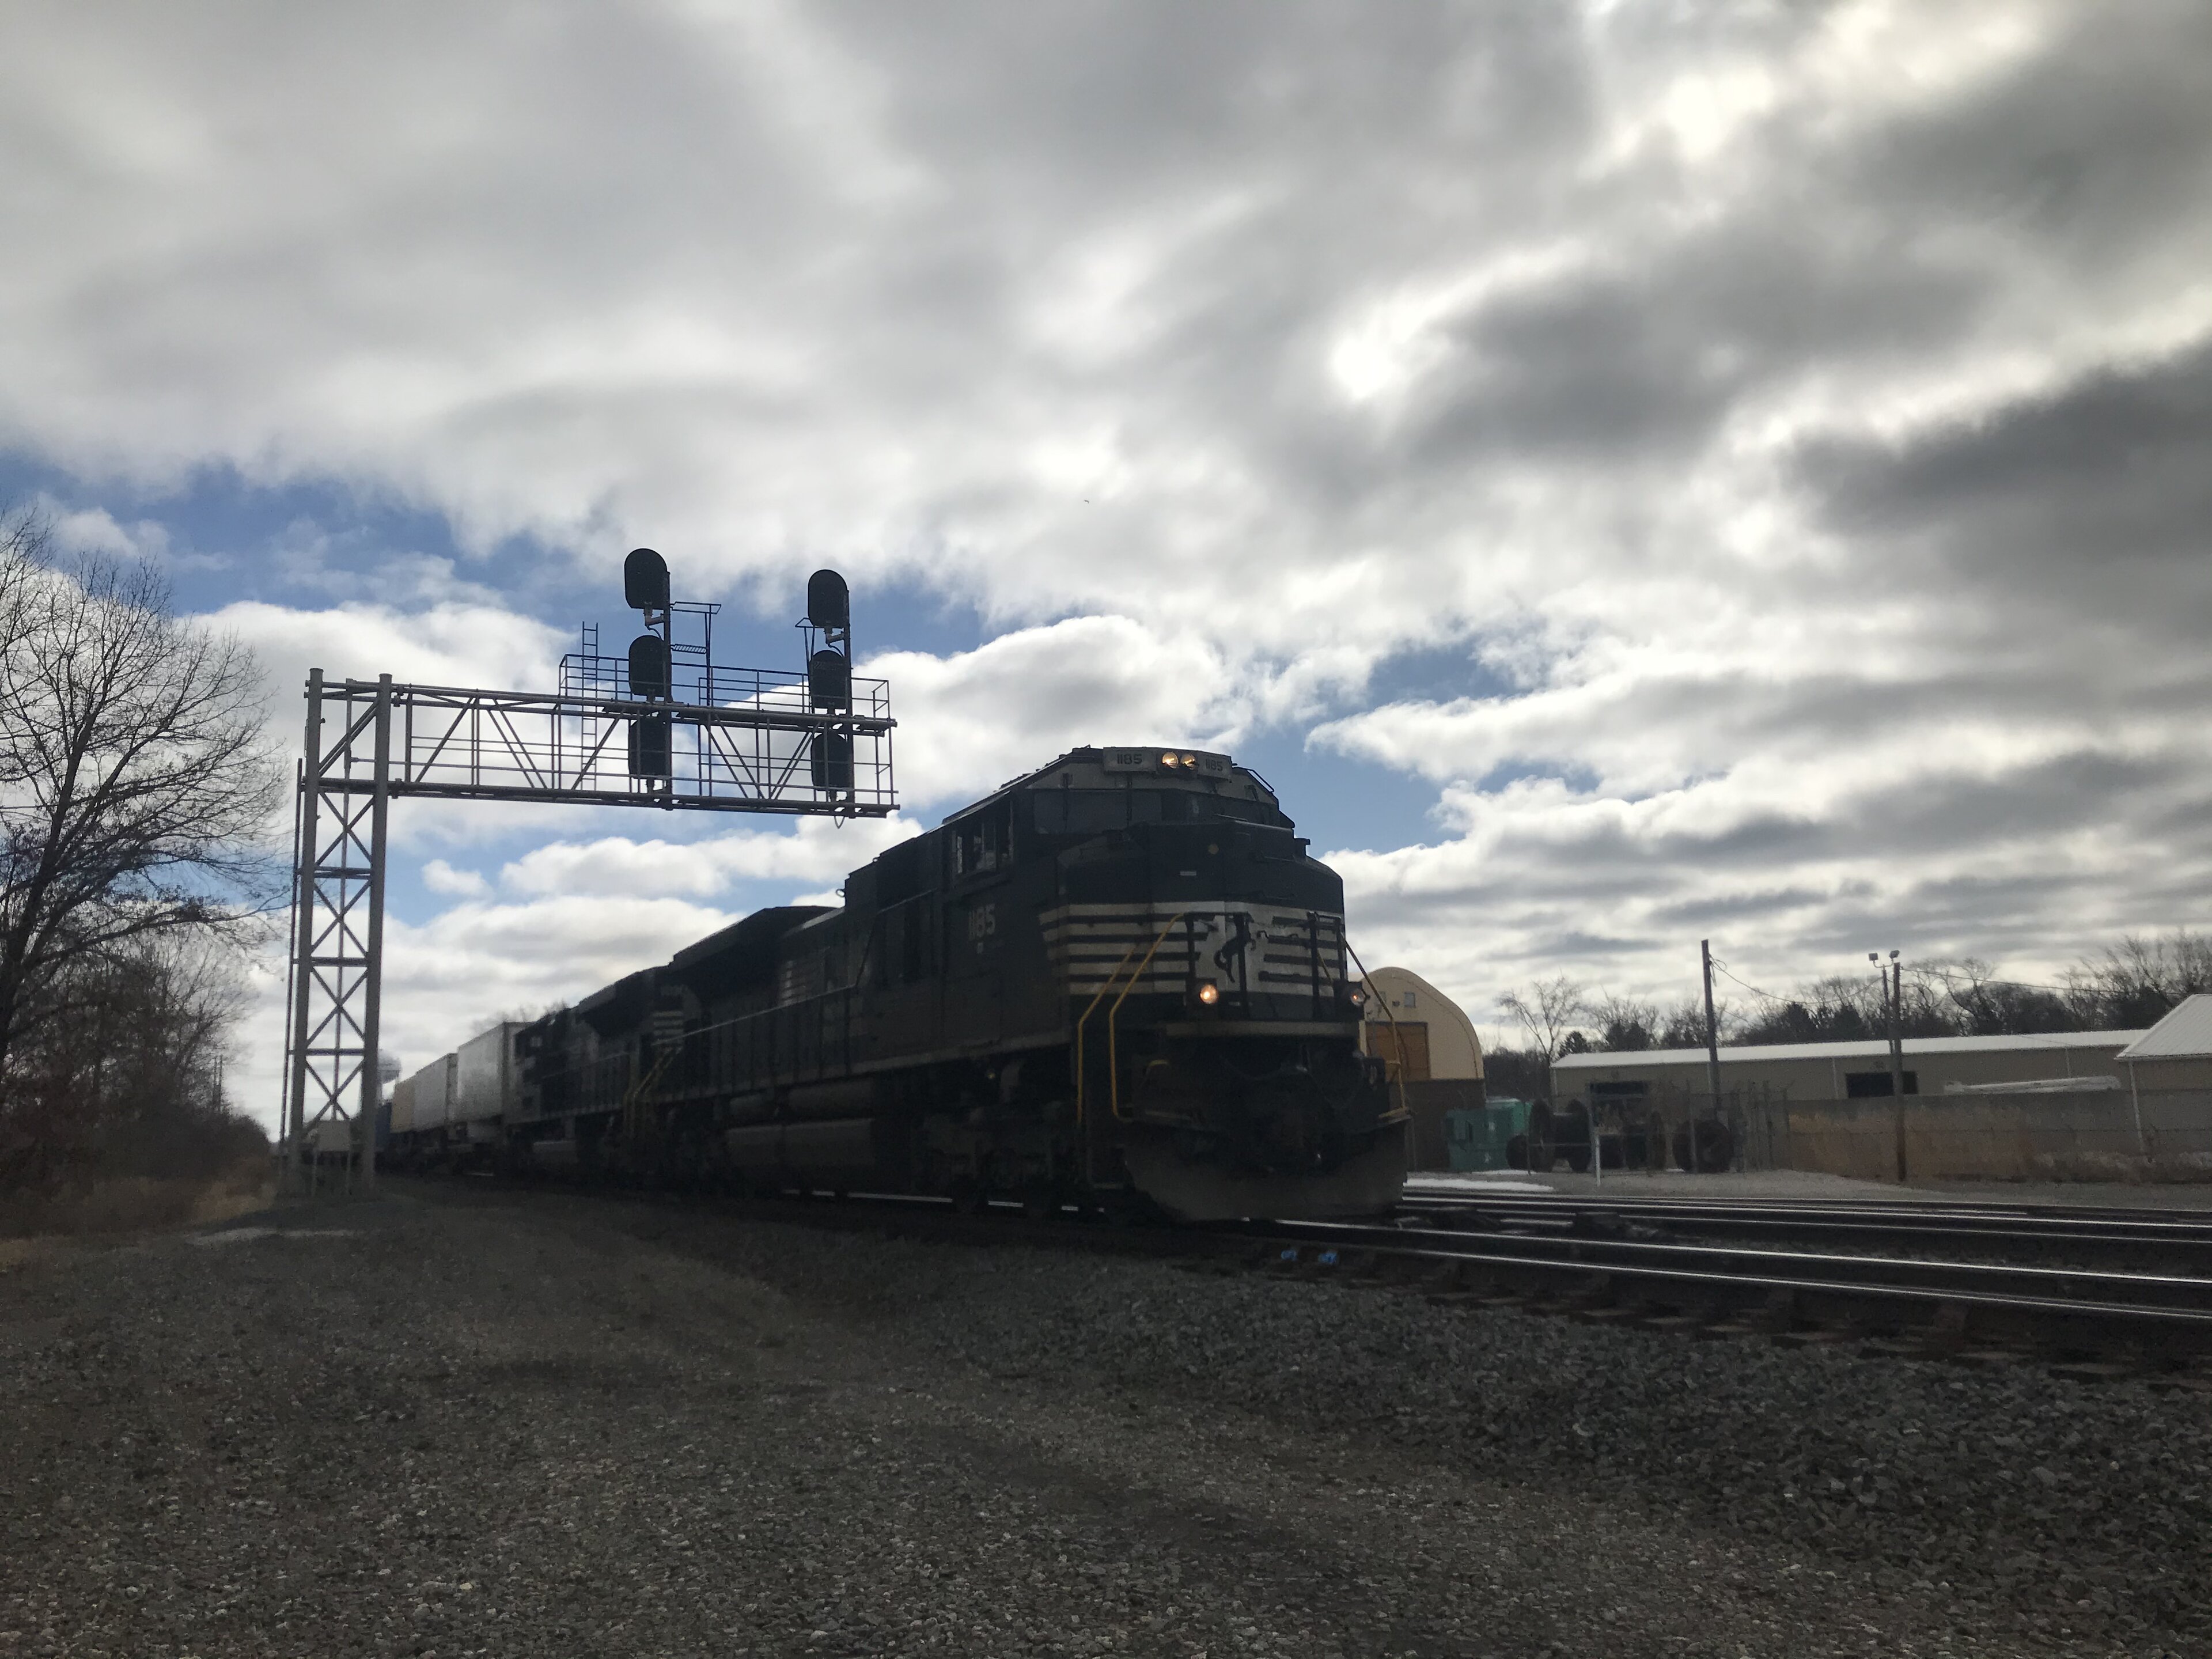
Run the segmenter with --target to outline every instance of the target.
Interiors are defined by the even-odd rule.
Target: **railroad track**
[[[1984,1364],[2033,1364],[2088,1380],[2129,1377],[2212,1394],[2212,1275],[1984,1262],[1625,1236],[1544,1227],[1519,1231],[1433,1225],[1431,1207],[1414,1203],[1391,1224],[1255,1221],[1199,1227],[1087,1224],[1072,1218],[1033,1221],[1012,1204],[966,1216],[939,1200],[854,1194],[847,1198],[682,1199],[684,1206],[731,1216],[977,1246],[1079,1249],[1170,1259],[1195,1272],[1242,1273],[1382,1288],[1425,1296],[1440,1304],[1494,1307],[1706,1337],[1763,1337],[1802,1345],[1852,1345],[1869,1353]],[[648,1206],[667,1199],[615,1190],[601,1197]],[[1588,1207],[1580,1198],[1553,1201],[1546,1214]]]
[[[2212,1278],[2187,1273],[2148,1273],[1625,1238],[1458,1232],[1437,1229],[1276,1223],[1255,1266],[1301,1276],[1367,1276],[1404,1283],[1445,1302],[1473,1302],[1708,1335],[1763,1334],[1796,1343],[1857,1343],[1873,1352],[1995,1364],[2033,1361],[2086,1377],[2139,1375],[2212,1391]]]
[[[1972,1244],[2008,1255],[2063,1255],[2083,1259],[2152,1260],[2212,1271],[2212,1216],[2203,1211],[1946,1201],[1680,1198],[1466,1191],[1409,1185],[1402,1208],[1410,1219],[1449,1229],[1587,1234],[1608,1230],[1647,1229],[1670,1234],[1789,1240],[1821,1238],[1883,1248]]]

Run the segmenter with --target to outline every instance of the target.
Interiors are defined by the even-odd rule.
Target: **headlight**
[[[1160,764],[1164,767],[1173,769],[1180,763],[1177,756],[1173,753],[1164,753],[1160,757]]]
[[[1210,980],[1200,981],[1197,993],[1198,1001],[1204,1006],[1212,1006],[1218,1002],[1219,992],[1217,983]]]

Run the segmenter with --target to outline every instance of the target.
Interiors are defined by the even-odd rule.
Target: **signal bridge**
[[[625,561],[625,598],[646,626],[623,659],[598,655],[595,629],[586,628],[583,650],[564,658],[556,692],[497,691],[310,675],[296,805],[284,1117],[292,1179],[326,1133],[355,1152],[368,1180],[374,1181],[388,810],[393,798],[547,802],[712,811],[881,818],[896,810],[888,683],[851,675],[850,591],[836,571],[817,570],[808,582],[803,672],[722,667],[712,661],[713,605],[671,602],[666,564],[653,549],[637,549]],[[678,638],[678,617],[696,624],[698,639]]]

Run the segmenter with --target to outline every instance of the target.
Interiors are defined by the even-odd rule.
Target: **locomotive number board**
[[[1162,746],[1152,749],[1107,749],[1103,751],[1103,769],[1109,773],[1136,772],[1227,779],[1232,774],[1232,763],[1229,756]]]

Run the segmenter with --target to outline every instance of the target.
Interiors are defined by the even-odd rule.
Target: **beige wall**
[[[1367,1021],[1378,1024],[1387,1023],[1382,1006],[1387,1003],[1390,1017],[1401,1023],[1421,1023],[1426,1024],[1431,1078],[1440,1080],[1481,1079],[1483,1073],[1480,1046],[1471,1022],[1455,1003],[1418,975],[1402,968],[1385,967],[1376,969],[1365,982]],[[1362,1042],[1364,1051],[1374,1052],[1376,1046]]]
[[[2027,1046],[1957,1052],[1917,1052],[1907,1042],[1904,1069],[1916,1074],[1919,1095],[1941,1095],[1948,1084],[1979,1085],[2092,1075],[2126,1077],[2126,1069],[2114,1057],[2132,1036],[2084,1035],[2081,1040],[2055,1048]],[[1757,1049],[1722,1050],[1723,1091],[1764,1100],[1835,1100],[1847,1097],[1845,1073],[1887,1071],[1887,1054],[1782,1060],[1763,1058]],[[1629,1054],[1564,1057],[1553,1068],[1554,1095],[1563,1101],[1586,1094],[1592,1081],[1647,1081],[1655,1103],[1668,1097],[1704,1096],[1708,1087],[1704,1057],[1653,1061]],[[2212,1087],[2212,1061],[2166,1062],[2155,1084],[2161,1087]],[[2142,1066],[2143,1087],[2154,1086],[2149,1062]]]
[[[2081,1093],[1952,1096],[1907,1099],[1901,1111],[1888,1099],[1778,1103],[1747,1106],[1741,1111],[1746,1167],[1813,1170],[1870,1180],[1894,1180],[1901,1129],[1907,1180],[2212,1180],[2212,1093],[2201,1090],[2132,1092],[2110,1089]]]
[[[2125,1063],[2113,1068],[2124,1083],[2130,1083],[2141,1091],[2212,1089],[2212,1057],[2151,1059]]]

